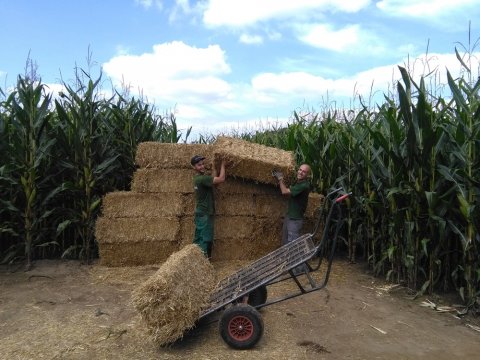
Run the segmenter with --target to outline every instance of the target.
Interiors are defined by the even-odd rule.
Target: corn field
[[[405,68],[399,67],[403,79],[397,84],[397,98],[385,98],[385,102],[374,110],[363,107],[360,111],[311,113],[302,116],[295,112],[293,121],[285,128],[274,131],[240,134],[245,139],[295,152],[298,163],[306,162],[312,165],[314,187],[322,194],[341,185],[354,194],[347,202],[347,217],[344,247],[350,261],[355,262],[358,256],[366,261],[375,273],[415,290],[417,295],[436,291],[447,292],[456,291],[469,306],[478,306],[480,293],[480,210],[479,206],[480,184],[480,79],[454,78],[447,72],[448,84],[451,94],[449,98],[435,97],[427,90],[425,77],[415,84]],[[456,52],[468,76],[471,71]]]
[[[249,141],[294,151],[298,163],[306,162],[312,166],[314,189],[322,194],[340,185],[354,194],[346,203],[347,220],[341,246],[351,261],[364,260],[375,273],[415,290],[417,294],[456,291],[469,306],[477,305],[480,292],[480,218],[478,200],[480,189],[480,81],[472,77],[468,66],[457,53],[466,75],[455,79],[447,72],[449,97],[438,96],[427,88],[428,77],[415,82],[406,69],[400,67],[402,76],[394,95],[385,96],[385,102],[372,109],[364,105],[358,110],[326,110],[322,112],[294,113],[288,127],[234,134]],[[90,259],[97,256],[93,228],[102,196],[113,189],[128,189],[134,169],[134,157],[137,144],[143,141],[177,142],[182,138],[173,115],[158,116],[153,108],[139,100],[115,93],[109,100],[99,96],[99,80],[78,77],[74,87],[65,84],[65,91],[53,100],[40,82],[20,77],[14,90],[0,102],[0,256],[3,263],[25,260],[29,267],[33,258],[60,257]],[[196,141],[207,143],[215,141],[215,135],[204,134]]]
[[[144,141],[178,142],[182,136],[178,129],[173,115],[158,115],[154,108],[137,99],[124,96],[117,92],[109,99],[101,96],[100,77],[94,81],[83,71],[72,85],[64,84],[65,90],[54,100],[43,84],[33,76],[19,76],[14,90],[7,94],[0,90],[3,99],[0,103],[0,226],[0,263],[12,263],[24,259],[29,269],[34,258],[62,257],[83,259],[87,262],[96,256],[94,233],[94,223],[99,211],[102,196],[109,191],[128,189],[135,168],[134,159],[137,144]]]

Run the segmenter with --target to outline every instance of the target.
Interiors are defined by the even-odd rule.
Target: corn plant
[[[2,122],[9,127],[8,134],[8,144],[5,150],[8,155],[6,163],[2,168],[4,175],[3,180],[7,180],[13,189],[9,192],[9,196],[2,201],[10,212],[9,218],[22,225],[19,234],[23,239],[25,257],[27,262],[27,268],[31,268],[33,248],[41,245],[46,233],[42,227],[54,211],[49,207],[49,203],[62,189],[53,185],[53,179],[54,173],[49,172],[53,165],[51,156],[52,148],[56,140],[51,135],[51,128],[52,114],[49,108],[51,97],[45,93],[43,85],[35,81],[19,78],[17,84],[16,91],[10,94],[5,103],[6,113],[3,115],[10,118]],[[9,251],[5,262],[17,252]],[[41,246],[53,243],[46,241]],[[3,132],[5,137],[5,126]],[[6,171],[10,173],[6,176]]]

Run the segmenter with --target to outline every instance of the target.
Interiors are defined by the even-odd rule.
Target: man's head
[[[311,171],[311,169],[309,165],[307,164],[302,164],[299,168],[297,172],[297,181],[302,181],[307,180],[310,175]]]
[[[205,167],[204,163],[205,157],[204,157],[200,155],[196,155],[191,158],[191,164],[194,169],[198,172],[202,173],[205,171]]]

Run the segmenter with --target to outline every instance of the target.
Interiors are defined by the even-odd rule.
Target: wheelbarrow
[[[231,347],[235,349],[250,349],[262,338],[264,326],[262,317],[258,310],[264,307],[324,288],[327,284],[330,272],[338,234],[343,222],[340,203],[348,197],[351,193],[341,194],[342,189],[336,189],[327,195],[322,205],[312,233],[307,233],[271,252],[220,281],[211,296],[208,308],[204,309],[200,315],[199,321],[212,315],[221,313],[219,317],[219,329],[221,337]],[[298,290],[267,301],[267,287],[285,280],[291,280],[297,285]],[[319,269],[324,258],[328,261],[323,278],[318,284],[310,274]],[[323,214],[327,203],[331,204],[325,221],[321,240],[315,243],[314,239],[323,220]],[[308,282],[304,286],[299,280],[299,276],[306,276]],[[334,221],[335,227],[332,236],[329,236],[329,227]],[[316,265],[312,266],[309,260],[317,260]]]

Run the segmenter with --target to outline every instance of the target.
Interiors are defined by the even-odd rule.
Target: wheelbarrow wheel
[[[226,309],[221,317],[219,327],[220,333],[224,341],[231,347],[235,349],[248,349],[253,347],[260,339],[263,333],[264,324],[260,313],[253,307],[247,304],[237,304]]]
[[[263,286],[258,287],[250,292],[248,296],[248,304],[254,307],[261,305],[265,303],[267,299],[267,287],[263,285]]]

